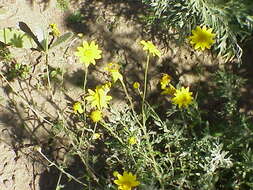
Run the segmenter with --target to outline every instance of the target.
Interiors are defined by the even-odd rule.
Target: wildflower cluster
[[[52,166],[60,171],[59,177],[56,189],[62,189],[64,180],[60,180],[63,176],[83,185],[84,189],[153,190],[180,189],[184,190],[193,189],[209,190],[214,189],[249,189],[253,188],[252,167],[253,160],[252,141],[253,134],[251,118],[241,113],[238,104],[244,82],[242,78],[224,71],[216,72],[216,76],[211,80],[212,86],[205,86],[205,89],[211,89],[213,93],[208,93],[211,97],[206,97],[206,92],[202,93],[202,86],[198,86],[198,96],[194,95],[195,89],[182,83],[176,83],[173,76],[163,72],[158,83],[160,95],[169,102],[164,105],[165,101],[160,101],[160,97],[153,97],[158,93],[153,91],[153,72],[150,76],[150,66],[164,55],[151,41],[137,41],[144,53],[146,60],[141,60],[139,64],[143,64],[144,71],[137,82],[126,76],[125,67],[115,60],[110,60],[99,67],[98,62],[102,57],[102,48],[94,41],[84,41],[76,50],[75,55],[83,65],[83,88],[78,88],[77,100],[69,96],[68,89],[64,90],[65,99],[60,98],[63,102],[56,106],[59,102],[56,96],[61,95],[56,87],[59,80],[63,81],[64,76],[63,69],[51,67],[51,49],[72,35],[68,33],[61,35],[56,24],[50,24],[44,40],[40,43],[36,36],[33,36],[41,56],[45,56],[46,70],[43,69],[43,80],[38,79],[39,84],[34,87],[31,72],[33,66],[22,66],[18,59],[3,60],[4,67],[3,71],[9,71],[13,77],[9,77],[5,72],[0,72],[1,82],[7,85],[8,93],[3,99],[10,98],[6,108],[10,105],[19,105],[16,99],[22,103],[25,107],[26,118],[22,118],[22,127],[27,127],[28,131],[36,132],[37,124],[46,128],[50,127],[49,135],[50,145],[64,146],[64,158],[61,162],[55,161],[44,154],[43,147],[35,146],[34,149]],[[216,28],[210,28],[213,24],[204,23],[194,29],[189,29],[183,39],[188,42],[194,50],[202,50],[211,49],[220,37]],[[31,93],[40,91],[40,88],[49,92],[45,96],[50,104],[50,108],[44,110],[44,104],[34,103]],[[12,35],[14,40],[18,36],[10,29],[0,31],[0,42],[2,37],[6,38],[2,48],[9,48],[8,37]],[[103,81],[93,86],[94,82],[90,82],[91,67],[103,74]],[[72,171],[68,164],[76,160],[81,164],[80,176],[72,175],[67,172]],[[65,109],[66,101],[72,100],[71,110]],[[197,2],[204,4],[204,0],[190,0],[192,7]],[[113,94],[118,94],[121,102],[113,101]],[[81,40],[85,37],[80,35],[68,45],[72,45],[77,40]],[[30,118],[39,118],[42,122],[30,122]],[[211,99],[212,110],[206,105]],[[14,78],[22,79],[16,85]],[[28,29],[24,22],[20,28]],[[31,140],[37,142],[36,135]],[[173,1],[162,1],[166,4]],[[160,0],[150,0],[154,3]],[[179,1],[184,4],[189,1]],[[6,56],[4,51],[2,56]],[[49,82],[54,80],[54,84]],[[25,80],[26,85],[22,85]]]
[[[160,93],[163,95],[169,95],[173,98],[171,100],[173,104],[178,105],[180,109],[181,108],[184,107],[188,107],[192,102],[193,101],[192,92],[189,92],[189,87],[186,88],[182,87],[180,89],[176,89],[171,83],[171,81],[172,77],[167,74],[163,74],[162,78],[160,80],[160,85],[162,90],[164,90]]]

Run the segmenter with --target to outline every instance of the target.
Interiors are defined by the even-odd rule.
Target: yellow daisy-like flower
[[[165,89],[167,86],[167,84],[168,86],[171,81],[172,76],[171,78],[171,76],[167,74],[163,74],[163,75],[160,81],[161,89]]]
[[[173,85],[169,84],[169,87],[165,87],[161,93],[163,95],[174,95],[176,91],[176,89]]]
[[[161,57],[161,53],[155,46],[151,41],[147,41],[147,42],[143,40],[142,40],[139,42],[143,45],[143,49],[144,51],[148,51],[151,55],[155,56],[156,55],[159,57]]]
[[[121,81],[123,80],[123,76],[121,75],[119,71],[120,67],[118,64],[114,63],[108,63],[107,67],[105,67],[105,71],[106,69],[111,75],[112,79],[114,83],[118,80],[122,80]]]
[[[137,141],[136,137],[131,137],[128,139],[128,143],[131,145],[133,145],[137,143]]]
[[[91,118],[93,122],[97,123],[98,122],[102,119],[103,115],[102,117],[102,112],[99,110],[94,110],[96,111],[92,111],[90,115],[90,119]]]
[[[95,90],[88,89],[88,91],[89,95],[85,98],[91,105],[92,107],[96,107],[100,110],[105,107],[106,109],[107,105],[112,98],[112,97],[107,95],[110,89],[108,83],[107,85],[99,86],[97,86]]]
[[[133,84],[133,88],[137,89],[140,88],[140,83],[138,82],[134,82]]]
[[[73,109],[74,113],[76,113],[77,115],[77,113],[81,114],[85,112],[84,111],[81,103],[79,102],[77,102],[73,104]]]
[[[189,38],[191,41],[190,42],[194,47],[196,50],[201,49],[201,50],[205,50],[205,48],[210,49],[212,45],[213,45],[215,41],[214,40],[215,35],[216,34],[212,33],[212,28],[207,29],[206,26],[203,26],[202,28],[199,26],[197,26],[195,30],[192,30],[192,36],[189,37]]]
[[[49,26],[53,35],[54,36],[59,37],[60,36],[60,32],[56,24],[50,24]]]
[[[184,107],[188,107],[188,105],[192,103],[193,99],[192,94],[192,92],[189,92],[189,87],[186,88],[182,87],[182,88],[178,90],[177,88],[176,91],[174,95],[176,97],[172,98],[172,103],[177,105],[180,107],[178,108]]]
[[[118,179],[113,181],[115,182],[114,183],[118,185],[118,190],[131,190],[133,187],[137,187],[140,183],[140,182],[136,180],[136,176],[134,175],[130,172],[129,173],[125,171],[124,170],[123,175],[121,175],[117,172],[114,172],[114,173]]]
[[[100,133],[95,133],[92,135],[92,139],[95,140],[100,139],[101,135]]]
[[[96,63],[95,59],[100,59],[102,51],[98,49],[98,45],[96,45],[94,41],[91,41],[90,45],[87,41],[84,41],[82,47],[77,47],[77,52],[75,52],[75,55],[79,57],[81,62],[85,64],[86,68],[87,67],[92,63],[94,66]]]

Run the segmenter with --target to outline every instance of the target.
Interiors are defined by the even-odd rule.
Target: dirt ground
[[[4,80],[0,80],[0,132],[0,190],[54,190],[57,180],[57,171],[48,168],[48,163],[34,150],[34,145],[38,144],[47,151],[52,151],[47,147],[50,142],[50,128],[43,120],[44,115],[43,111],[50,113],[53,118],[57,118],[57,111],[65,110],[70,113],[72,103],[79,99],[82,94],[83,69],[77,58],[73,55],[73,51],[83,41],[77,38],[73,42],[55,50],[49,57],[51,67],[63,67],[65,71],[63,84],[64,90],[57,84],[53,84],[54,90],[54,101],[50,100],[48,90],[36,85],[36,79],[40,78],[45,69],[42,65],[37,67],[32,74],[33,80],[28,83],[24,81],[14,81],[10,84],[29,102],[36,102],[37,107],[40,112],[41,118],[36,118],[32,112],[26,112],[29,108],[20,97],[8,92],[7,84]],[[55,0],[46,1],[4,0],[0,6],[0,28],[9,27],[16,27],[19,21],[25,22],[34,32],[40,28],[47,28],[50,23],[56,23],[62,33],[69,31],[83,34],[85,39],[95,39],[103,50],[103,59],[99,61],[97,69],[91,69],[88,78],[88,87],[93,87],[103,81],[105,77],[101,70],[103,63],[116,62],[124,64],[123,74],[127,75],[129,88],[134,81],[143,81],[143,62],[145,62],[145,56],[138,43],[142,39],[151,39],[151,35],[145,31],[142,23],[138,21],[137,17],[143,14],[142,6],[134,2],[107,0],[96,1],[88,0],[71,2],[68,10],[64,11],[59,8]],[[161,59],[152,61],[149,73],[150,83],[150,102],[157,92],[156,86],[162,73],[169,73],[175,81],[179,81],[188,86],[196,87],[201,83],[208,83],[210,75],[219,67],[223,65],[220,59],[216,59],[209,53],[195,52],[188,47],[178,47],[171,42],[168,50],[159,42],[163,55]],[[253,46],[249,44],[243,59],[244,65],[238,69],[238,73],[249,80],[242,92],[247,100],[241,102],[243,111],[252,115],[253,95],[251,75],[253,69],[252,60]],[[22,50],[15,48],[11,50],[17,62],[34,66],[38,63],[39,54],[28,49]],[[69,23],[66,18],[78,9],[83,14],[83,21],[77,24]],[[63,153],[59,145],[55,145],[52,158],[61,159]],[[121,91],[117,91],[111,96],[115,97],[114,104],[125,101]],[[81,189],[75,184],[69,183],[62,189]],[[158,44],[158,38],[153,37],[152,40]],[[202,75],[196,75],[200,70]],[[1,62],[1,69],[5,63]],[[6,100],[13,100],[11,103]],[[69,47],[68,52],[65,47]],[[43,58],[39,61],[43,62]]]

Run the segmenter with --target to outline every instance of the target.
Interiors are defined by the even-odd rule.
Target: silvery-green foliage
[[[116,126],[121,125],[122,127],[126,127],[130,130],[128,131],[134,131],[134,128],[135,130],[137,124],[133,114],[130,108],[125,104],[124,104],[119,107],[111,107],[110,111],[109,122],[116,127]]]
[[[213,148],[214,149],[210,150],[211,154],[211,157],[207,158],[206,159],[209,164],[210,164],[206,171],[208,172],[206,173],[212,173],[219,168],[228,168],[232,167],[233,164],[231,159],[228,155],[228,152],[223,150],[223,144],[215,143],[214,142]]]
[[[177,39],[181,41],[190,35],[192,29],[199,25],[205,25],[214,29],[216,36],[216,43],[215,48],[219,54],[227,58],[231,58],[235,56],[240,60],[242,54],[242,50],[239,44],[240,41],[250,36],[253,30],[253,1],[247,0],[187,0],[189,1],[181,0],[141,0],[145,3],[150,6],[155,15],[150,17],[149,21],[152,23],[158,23],[163,28],[176,30],[175,34],[178,34]]]
[[[143,184],[141,185],[140,185],[139,189],[142,190],[160,190],[153,185],[151,184],[145,185],[147,184]]]

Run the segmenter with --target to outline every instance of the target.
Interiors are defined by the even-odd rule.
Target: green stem
[[[146,121],[146,117],[144,109],[145,109],[145,102],[147,87],[147,80],[148,74],[149,58],[150,58],[148,53],[147,58],[147,60],[145,66],[144,82],[144,90],[142,100],[142,117],[143,121],[142,125],[144,133],[146,139],[149,140],[147,139],[146,124],[145,126]]]
[[[48,62],[48,55],[46,52],[46,58],[47,72],[47,80],[48,82],[49,90],[51,94],[52,100],[53,98],[53,93],[50,79],[49,65]]]
[[[108,130],[114,137],[118,139],[118,140],[121,144],[125,144],[124,143],[121,139],[111,128],[106,125],[106,123],[102,122],[99,123]]]
[[[56,185],[57,189],[60,185],[60,183],[62,176],[62,172],[60,172],[59,177],[57,183],[57,187]]]
[[[123,80],[120,80],[121,83],[124,91],[126,95],[128,100],[130,103],[131,109],[133,113],[133,116],[138,124],[141,126],[143,125],[141,124],[136,116],[133,103],[131,99],[131,97],[130,97],[124,82]]]
[[[150,59],[150,55],[148,53],[147,58],[147,60],[145,65],[144,82],[144,90],[142,100],[142,120],[143,118],[142,128],[147,145],[147,148],[149,152],[149,155],[146,156],[151,157],[153,164],[153,166],[158,177],[160,183],[162,187],[162,189],[164,189],[163,182],[161,179],[161,174],[158,168],[158,167],[157,163],[153,154],[153,149],[149,141],[149,136],[147,132],[146,126],[146,122],[145,105],[145,100],[147,91],[147,87],[148,71],[149,63]]]
[[[86,90],[87,80],[88,71],[88,67],[85,66],[84,79],[83,88],[84,94],[86,94]],[[84,111],[84,120],[86,123],[86,103],[85,99],[83,99]]]
[[[2,77],[5,82],[6,82],[13,92],[15,94],[20,98],[21,98],[21,99],[24,104],[25,105],[30,109],[40,118],[45,122],[48,123],[48,124],[53,126],[53,123],[52,123],[43,117],[36,109],[32,107],[33,105],[32,106],[29,104],[24,97],[20,95],[10,83],[2,73],[0,72],[1,79]]]
[[[88,71],[88,67],[85,66],[84,79],[83,86],[83,90],[85,94],[87,92],[85,92],[86,90],[87,79]],[[84,123],[86,123],[86,103],[85,99],[83,99],[84,113],[83,112],[84,119]],[[82,130],[81,139],[78,147],[80,150],[81,144],[82,146],[82,141],[84,133],[84,129],[85,131],[84,127]]]
[[[86,90],[87,79],[88,71],[88,67],[85,66],[84,79],[83,86],[84,94]]]
[[[52,166],[54,166],[60,171],[66,175],[70,178],[83,185],[84,186],[88,186],[82,182],[72,175],[68,173],[63,169],[59,166],[50,160],[40,151],[38,151],[42,156],[43,158],[47,160],[50,164]]]
[[[146,96],[147,86],[147,79],[148,75],[147,77],[148,72],[149,60],[150,59],[149,54],[147,57],[147,61],[145,65],[145,69],[144,82],[144,90],[142,100],[142,106],[144,106],[144,104]]]

